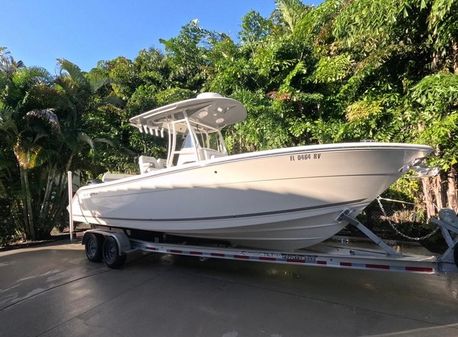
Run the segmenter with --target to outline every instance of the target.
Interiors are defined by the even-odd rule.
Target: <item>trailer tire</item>
[[[101,262],[102,260],[102,255],[103,237],[94,233],[88,233],[84,236],[85,250],[86,256],[89,261],[94,262]]]
[[[118,245],[115,239],[111,236],[107,236],[104,241],[103,246],[103,260],[106,265],[111,268],[116,269],[120,268],[125,262],[126,258],[126,254],[120,254]]]

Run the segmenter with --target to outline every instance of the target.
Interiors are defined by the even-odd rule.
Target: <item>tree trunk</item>
[[[433,197],[431,191],[432,193],[432,186],[431,182],[433,178],[425,177],[421,178],[423,193],[423,199],[426,207],[427,217],[429,219],[435,215],[436,215],[436,211]]]
[[[25,203],[24,207],[25,211],[25,216],[27,220],[28,228],[27,233],[29,237],[27,239],[35,240],[36,239],[35,232],[33,214],[31,195],[30,190],[30,186],[28,178],[28,172],[25,168],[24,170],[21,166],[20,171],[21,176],[21,180],[23,183],[23,189],[25,193]]]
[[[25,241],[26,240],[30,237],[29,231],[29,225],[27,212],[26,205],[27,204],[26,200],[25,195],[21,196],[21,200],[17,202],[18,212],[22,212],[23,233],[22,237]],[[21,182],[22,190],[24,190],[23,185],[24,187],[22,176],[21,174]]]
[[[444,204],[443,199],[442,177],[440,173],[439,174],[433,178],[434,183],[433,184],[433,191],[435,200],[436,210],[436,211],[442,209]]]
[[[20,168],[20,172],[21,192],[21,203],[20,208],[21,208],[24,225],[24,231],[25,237],[24,237],[26,240],[30,238],[31,235],[30,232],[29,220],[27,210],[27,199],[25,191],[25,183],[22,168]]]
[[[53,185],[55,178],[55,168],[50,168],[48,173],[47,182],[40,210],[39,218],[40,222],[42,221],[46,221],[46,218],[50,217],[49,216],[49,199],[51,195]],[[46,214],[47,216],[44,215]]]
[[[453,69],[455,74],[458,74],[458,42],[454,42],[452,46],[453,53],[452,55],[453,65]]]
[[[21,228],[25,231],[21,234],[21,238],[25,240],[24,232],[25,232],[27,227],[27,223],[25,221],[27,220],[25,214],[26,216],[25,210],[23,206],[23,201],[20,199],[15,199],[11,210],[11,216],[15,224],[16,228]],[[21,211],[22,213],[22,218],[21,215]]]
[[[74,155],[74,154],[73,152],[70,156],[70,157],[67,162],[66,165],[64,174],[66,175],[67,173],[70,169]]]
[[[426,206],[426,210],[428,219],[437,215],[439,210],[445,207],[452,208],[456,213],[458,210],[458,192],[457,183],[458,175],[456,167],[452,167],[447,175],[441,174],[431,178],[426,177],[422,178],[423,200]]]
[[[456,212],[458,211],[458,206],[457,179],[457,172],[455,167],[452,167],[449,172],[447,176],[448,189],[447,190],[447,197],[448,201],[447,206],[452,209]]]
[[[67,176],[66,172],[62,172],[59,177],[55,192],[56,197],[56,201],[52,203],[52,208],[50,208],[49,217],[50,222],[55,224],[58,219],[59,215],[64,212],[67,205],[66,190],[67,186],[67,182],[66,180]]]

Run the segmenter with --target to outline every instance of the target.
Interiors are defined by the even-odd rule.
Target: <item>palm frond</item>
[[[89,84],[80,68],[75,64],[71,62],[68,60],[61,58],[63,59],[58,59],[58,63],[60,67],[60,72],[62,76],[66,73],[70,76],[72,80],[76,82],[79,86],[84,86]]]
[[[94,93],[104,86],[109,83],[109,78],[102,72],[95,69],[88,73],[86,76],[87,79],[92,92]]]
[[[115,144],[110,140],[106,138],[95,138],[93,141],[93,143],[103,143],[108,145],[112,147],[115,147]]]
[[[94,150],[94,143],[92,139],[85,133],[84,132],[80,132],[77,137],[79,142],[84,143],[90,146],[92,150],[93,148]]]
[[[39,162],[41,164],[42,162],[38,160],[40,154],[42,150],[42,146],[25,144],[19,140],[15,145],[13,149],[18,162],[20,166],[24,169],[32,169],[38,166]]]
[[[33,117],[36,118],[40,119],[46,122],[56,131],[60,133],[60,125],[59,120],[57,116],[54,112],[55,110],[51,108],[47,108],[49,109],[33,110],[32,110],[26,113],[26,117],[29,118]]]

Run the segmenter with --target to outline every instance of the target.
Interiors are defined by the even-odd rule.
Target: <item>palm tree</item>
[[[43,69],[37,68],[18,67],[11,58],[6,56],[1,59],[0,80],[0,130],[4,135],[0,146],[0,192],[7,186],[16,186],[9,189],[16,192],[12,197],[14,205],[14,213],[21,216],[13,217],[16,225],[26,239],[40,239],[48,236],[51,229],[58,223],[65,220],[66,192],[66,172],[74,168],[74,157],[84,160],[83,152],[93,149],[93,141],[83,131],[83,115],[89,112],[93,105],[91,101],[92,94],[106,83],[103,78],[92,77],[91,81],[87,79],[84,73],[74,64],[66,60],[58,60],[61,70],[59,75],[53,78]]]

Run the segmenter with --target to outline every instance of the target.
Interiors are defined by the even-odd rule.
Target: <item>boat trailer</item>
[[[377,246],[373,249],[353,247],[347,244],[337,244],[327,241],[303,250],[288,252],[266,250],[233,248],[205,245],[194,245],[153,242],[131,238],[127,229],[108,227],[100,227],[88,230],[84,234],[82,242],[85,246],[86,255],[89,260],[95,262],[103,261],[108,267],[119,268],[124,264],[127,254],[138,251],[176,255],[193,256],[203,259],[219,259],[249,261],[306,266],[313,266],[337,268],[387,271],[408,272],[427,274],[436,274],[454,272],[458,272],[458,217],[452,210],[444,209],[439,212],[439,217],[431,220],[438,225],[448,246],[447,250],[441,256],[433,256],[404,254],[395,250],[368,228],[351,215],[351,210],[346,210],[341,213],[337,220],[344,221],[357,228]]]

